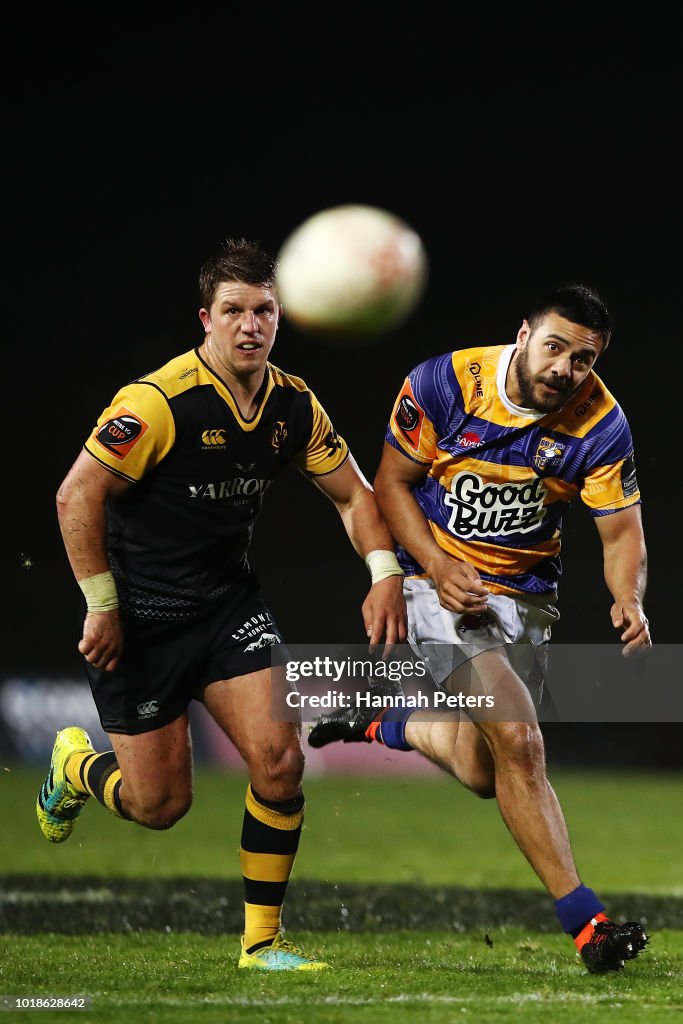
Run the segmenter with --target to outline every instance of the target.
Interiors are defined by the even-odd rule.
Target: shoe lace
[[[604,942],[615,929],[614,921],[601,921],[596,924],[592,935],[589,941],[594,947]]]
[[[64,791],[58,801],[57,806],[58,810],[63,811],[68,811],[82,807],[89,794],[80,794],[76,791],[73,791],[71,787],[67,788],[65,786]],[[54,792],[54,784],[53,789]]]
[[[60,807],[63,809],[71,809],[78,806],[82,805],[84,799],[76,797],[66,797],[60,801]]]
[[[272,948],[298,956],[304,957],[307,959],[318,959],[316,957],[304,952],[289,941],[281,936],[273,942]]]

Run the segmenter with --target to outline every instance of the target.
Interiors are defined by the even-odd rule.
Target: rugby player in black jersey
[[[372,583],[361,610],[370,645],[392,645],[407,638],[401,569],[371,488],[324,409],[302,379],[283,372],[269,361],[282,311],[276,289],[276,261],[255,242],[227,238],[219,252],[202,266],[199,281],[203,342],[157,370],[122,387],[101,415],[57,493],[58,519],[68,559],[83,594],[83,626],[80,647],[103,728],[110,737],[112,750],[96,753],[84,729],[69,725],[57,734],[50,769],[37,798],[37,816],[44,835],[54,843],[66,841],[90,796],[114,814],[152,829],[168,829],[189,810],[194,788],[188,707],[198,699],[243,756],[249,776],[240,850],[245,896],[245,923],[239,967],[269,970],[315,970],[329,966],[284,940],[281,914],[304,817],[303,762],[299,723],[272,720],[272,694],[284,684],[280,668],[271,666],[273,646],[283,640],[247,558],[254,523],[270,483],[289,464],[301,469],[336,506],[352,546],[369,567]]]

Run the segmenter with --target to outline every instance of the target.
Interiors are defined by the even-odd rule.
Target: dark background
[[[302,219],[324,207],[350,202],[375,203],[403,217],[420,233],[430,258],[430,279],[422,304],[400,330],[366,347],[331,347],[301,335],[284,321],[272,356],[276,365],[303,377],[318,395],[370,480],[375,473],[392,400],[409,368],[433,354],[480,343],[511,343],[536,294],[566,280],[584,280],[600,288],[617,317],[613,342],[597,368],[632,422],[650,561],[647,607],[655,642],[676,643],[679,636],[676,524],[674,420],[680,376],[680,83],[678,58],[667,50],[673,29],[663,24],[600,25],[577,14],[571,25],[482,17],[481,24],[442,23],[436,12],[350,15],[228,11],[145,22],[133,17],[94,23],[73,14],[7,18],[4,27],[4,451],[3,612],[2,673],[82,675],[76,632],[78,595],[60,542],[54,494],[96,419],[118,387],[201,341],[196,281],[200,264],[227,234],[254,237],[275,252]],[[369,581],[330,503],[293,470],[274,485],[256,529],[252,559],[282,630],[293,641],[363,641],[360,607]],[[579,503],[566,519],[558,642],[614,643],[596,529]],[[683,763],[680,724],[576,728],[556,739],[558,752],[580,741],[583,758]]]

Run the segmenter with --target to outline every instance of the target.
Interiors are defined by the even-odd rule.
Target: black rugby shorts
[[[86,664],[86,670],[102,727],[107,732],[135,735],[153,731],[175,720],[185,711],[193,699],[200,699],[204,687],[211,683],[271,667],[274,661],[287,658],[280,631],[255,582],[250,579],[237,583],[219,604],[201,617],[186,621],[152,622],[124,617],[124,652],[117,668],[109,673]]]

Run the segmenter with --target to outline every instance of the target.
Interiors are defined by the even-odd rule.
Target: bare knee
[[[496,766],[517,769],[529,775],[545,774],[545,749],[542,735],[537,723],[505,723],[498,727],[490,738],[492,751]]]
[[[123,787],[121,793],[123,808],[127,816],[143,827],[153,830],[168,830],[180,820],[190,809],[192,802],[192,792],[166,794],[154,799],[145,798],[129,799]]]
[[[247,763],[254,788],[264,797],[274,800],[285,800],[293,798],[300,791],[305,765],[305,755],[299,744],[291,744],[282,748],[267,746],[251,753],[247,757]]]

